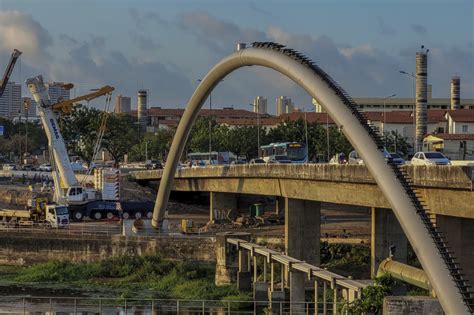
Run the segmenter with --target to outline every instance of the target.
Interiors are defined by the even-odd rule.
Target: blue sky
[[[201,77],[218,61],[233,51],[236,42],[269,41],[280,42],[309,56],[332,76],[354,97],[371,96],[381,97],[395,93],[400,96],[411,97],[411,80],[398,73],[399,70],[414,71],[416,50],[423,44],[430,49],[429,66],[429,83],[433,84],[433,95],[439,97],[449,97],[449,83],[452,75],[461,75],[461,97],[474,98],[474,2],[457,0],[367,1],[334,0],[330,1],[239,1],[223,0],[217,1],[177,0],[173,1],[129,0],[0,0],[0,67],[6,63],[13,46],[24,51],[20,67],[15,70],[12,79],[18,82],[31,75],[42,74],[49,80],[76,82],[76,93],[81,94],[94,87],[107,84],[114,85],[119,93],[133,97],[132,104],[136,104],[136,89],[149,88],[151,106],[183,107]],[[310,108],[311,100],[305,92],[287,79],[269,70],[251,67],[232,74],[213,91],[213,103],[218,107],[233,105],[245,109],[255,96],[261,95],[269,99],[269,107],[273,109],[276,96],[283,95],[291,97],[297,106]]]

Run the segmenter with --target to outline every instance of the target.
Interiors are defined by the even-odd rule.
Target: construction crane
[[[0,84],[0,96],[1,98],[3,94],[8,82],[12,72],[17,60],[22,53],[22,52],[16,49],[14,49],[9,62],[3,76],[2,80]]]
[[[119,215],[125,220],[133,215],[136,219],[143,216],[152,218],[153,203],[134,201],[121,201],[118,184],[119,174],[119,169],[100,170],[98,174],[103,180],[98,179],[99,185],[95,185],[97,189],[88,188],[78,182],[71,166],[65,143],[58,125],[57,118],[61,112],[70,112],[74,103],[83,100],[90,100],[113,91],[112,87],[106,86],[86,95],[69,100],[62,100],[54,104],[50,102],[48,91],[41,75],[26,81],[29,90],[37,104],[39,116],[47,136],[54,167],[53,174],[55,200],[66,204],[73,220],[80,221],[86,216],[95,219],[110,218]],[[70,90],[73,84],[67,84],[62,87]]]
[[[91,100],[95,98],[111,92],[114,88],[107,86],[100,89],[92,93],[69,100],[61,101],[55,104],[51,104],[46,86],[41,75],[26,81],[29,90],[38,105],[38,112],[46,133],[56,167],[56,172],[57,177],[55,181],[55,196],[57,200],[68,204],[71,202],[81,203],[91,199],[95,201],[95,193],[90,191],[88,195],[87,189],[83,188],[77,180],[72,168],[64,140],[61,134],[57,120],[57,116],[60,111],[66,112],[70,112],[74,103],[83,100]],[[66,84],[65,88],[72,88],[72,84]]]

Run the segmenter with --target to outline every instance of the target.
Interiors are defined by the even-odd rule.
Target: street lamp
[[[259,151],[260,153],[260,129],[259,112],[259,103],[257,102],[255,106],[256,107],[257,125],[257,158],[261,157],[260,156]],[[254,105],[253,104],[249,104],[249,107],[250,105],[253,109]]]
[[[396,94],[392,94],[392,95],[387,96],[383,98],[383,118],[382,133],[384,141],[384,146],[386,146],[386,137],[384,131],[385,126],[386,122],[386,100],[390,98],[392,98],[396,96]]]
[[[306,108],[302,108],[304,109],[304,111],[305,135],[306,153],[306,159],[308,163],[309,161],[309,147],[308,138],[307,121],[307,112]],[[308,110],[311,111],[312,111],[312,109]]]
[[[413,84],[412,88],[413,100],[414,101],[413,106],[413,154],[415,153],[416,143],[416,97],[415,93],[416,87],[416,77],[412,71],[412,73],[408,73],[404,71],[400,70],[399,73],[412,77]]]
[[[209,92],[209,165],[212,165],[212,92]],[[201,83],[202,79],[201,79],[196,80]]]

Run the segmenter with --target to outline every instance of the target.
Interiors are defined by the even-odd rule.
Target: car
[[[2,170],[18,170],[20,169],[18,165],[14,164],[4,164],[2,168],[4,169]]]
[[[148,160],[145,162],[145,166],[147,170],[158,169],[163,169],[162,163],[158,160]]]
[[[439,152],[433,151],[431,152],[417,152],[413,157],[411,160],[411,164],[414,165],[451,165],[451,163],[449,159],[441,153]]]
[[[52,168],[50,164],[48,164],[44,163],[46,164],[41,164],[38,169],[40,171],[51,172],[52,170]]]
[[[245,160],[235,160],[231,162],[230,165],[240,165],[247,164]]]
[[[349,153],[348,164],[363,165],[364,163],[364,161],[362,159],[355,150]]]
[[[251,159],[249,163],[250,164],[265,164],[265,161],[263,159],[259,158],[254,158],[256,159]]]
[[[36,171],[36,167],[34,165],[28,164],[24,164],[26,165],[22,165],[21,170],[26,171]]]
[[[392,162],[397,165],[404,165],[406,163],[405,159],[404,159],[397,153],[395,153],[389,152],[390,157],[392,158]]]
[[[267,163],[270,164],[291,164],[292,162],[287,156],[283,155],[271,155],[268,160]]]

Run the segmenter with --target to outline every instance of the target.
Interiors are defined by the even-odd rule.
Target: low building
[[[447,131],[451,134],[474,134],[474,110],[469,110],[463,109],[465,110],[450,110],[446,112],[445,116],[447,120]]]
[[[474,160],[474,134],[457,134],[440,133],[436,134],[431,134],[426,136],[423,141],[423,151],[436,151],[441,152],[451,159],[454,160]]]

